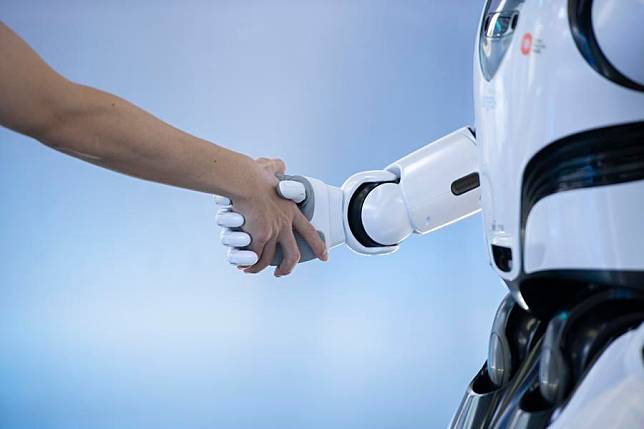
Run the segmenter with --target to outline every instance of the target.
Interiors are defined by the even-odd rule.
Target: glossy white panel
[[[477,156],[476,142],[470,130],[464,127],[425,146],[388,166],[387,170],[399,177],[401,190],[413,228],[415,233],[424,234],[430,232],[475,213],[480,210],[480,187],[456,196],[450,188],[455,181],[479,170]]]
[[[644,180],[628,183],[567,191],[550,195],[536,203],[529,214],[525,234],[525,272],[530,272],[571,268],[582,269],[628,270],[644,270]]]
[[[365,199],[362,210],[362,220],[366,233],[376,242],[386,245],[394,245],[399,243],[409,236],[413,231],[400,187],[397,183],[385,183],[373,189]]]

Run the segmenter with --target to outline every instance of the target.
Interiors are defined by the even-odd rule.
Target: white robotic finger
[[[248,246],[251,242],[251,236],[244,232],[238,231],[234,231],[226,228],[222,230],[220,237],[222,245],[233,247],[243,247]]]
[[[216,218],[216,222],[218,226],[230,228],[234,228],[241,227],[244,223],[244,217],[240,214],[226,209],[222,209],[217,213]]]
[[[258,257],[256,253],[252,251],[248,250],[240,250],[235,248],[231,248],[228,253],[228,262],[233,265],[242,266],[249,266],[253,265],[258,261]]]
[[[223,196],[215,195],[215,202],[218,206],[227,207],[231,206],[232,205],[232,201],[228,198]]]
[[[298,204],[302,202],[306,199],[306,190],[305,186],[301,183],[297,181],[293,180],[281,180],[278,185],[277,191],[280,196],[286,199],[289,199],[293,201]]]

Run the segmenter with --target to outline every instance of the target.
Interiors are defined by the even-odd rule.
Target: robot
[[[487,360],[472,380],[451,423],[451,428],[644,428],[644,2],[640,0],[487,0],[481,16],[474,57],[475,126],[458,129],[380,170],[356,173],[340,187],[330,186],[317,179],[300,176],[281,176],[277,191],[282,197],[294,200],[321,235],[329,249],[344,244],[360,254],[371,255],[393,253],[410,234],[427,234],[481,211],[491,266],[510,290],[496,312],[491,330]],[[304,242],[298,239],[303,261],[313,257]],[[242,248],[230,248],[231,260],[250,252]],[[232,209],[229,205],[218,216],[221,226]]]

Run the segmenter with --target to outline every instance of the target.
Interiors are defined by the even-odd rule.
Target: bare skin
[[[169,125],[125,100],[105,92],[68,81],[47,65],[29,45],[0,21],[0,125],[31,137],[56,150],[99,166],[142,179],[207,193],[225,196],[233,200],[233,208],[245,217],[244,230],[254,238],[249,248],[259,255],[258,263],[244,270],[251,273],[259,272],[268,266],[278,244],[282,247],[284,254],[283,262],[275,271],[276,276],[288,275],[300,259],[293,233],[295,229],[303,236],[320,259],[327,260],[325,246],[314,229],[293,202],[282,199],[275,192],[276,182],[275,173],[283,173],[285,168],[283,161],[263,158],[256,161],[246,156],[190,135]]]

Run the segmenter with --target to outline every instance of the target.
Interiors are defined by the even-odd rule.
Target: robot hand
[[[339,188],[327,185],[319,180],[307,177],[278,175],[279,182],[276,191],[281,197],[294,201],[305,216],[317,230],[320,237],[326,244],[327,250],[344,242],[344,236],[341,219],[343,198],[342,192]],[[216,218],[218,225],[222,227],[221,240],[222,244],[229,247],[228,256],[229,263],[240,266],[246,266],[253,265],[258,259],[258,255],[247,248],[252,240],[251,236],[241,230],[244,220],[242,215],[233,211],[231,207],[231,202],[228,198],[216,196],[216,203],[221,207]],[[300,234],[294,231],[295,238],[300,252],[300,263],[316,258],[314,252]],[[279,244],[270,265],[277,266],[281,263],[283,255]]]

